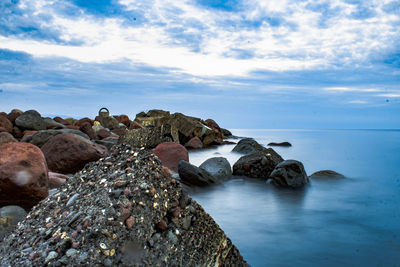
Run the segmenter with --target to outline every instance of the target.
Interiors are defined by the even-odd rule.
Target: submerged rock
[[[271,148],[265,149],[265,147],[262,151],[258,151],[241,157],[233,166],[233,174],[235,175],[251,177],[256,178],[268,179],[271,173],[279,163],[283,161],[283,158]]]
[[[288,187],[295,188],[302,187],[309,183],[308,177],[301,162],[294,160],[285,160],[277,165],[273,172],[272,172],[270,176],[274,183],[280,186],[284,187]]]
[[[20,222],[14,232],[7,236],[0,245],[0,255],[2,255],[2,264],[6,266],[42,266],[46,264],[53,266],[67,265],[72,266],[236,266],[248,266],[235,246],[214,221],[196,202],[185,196],[179,183],[170,177],[162,175],[162,167],[159,160],[148,150],[133,149],[124,145],[118,145],[111,151],[112,157],[103,158],[96,162],[91,163],[61,186],[60,190],[33,208],[24,221]]]
[[[259,144],[258,142],[251,138],[243,138],[245,139],[241,139],[233,149],[232,151],[244,154],[250,154],[258,151],[262,151],[266,149],[266,148]]]
[[[341,174],[331,170],[320,170],[322,171],[318,171],[310,175],[309,178],[313,179],[317,179],[336,178],[345,178],[345,176]]]

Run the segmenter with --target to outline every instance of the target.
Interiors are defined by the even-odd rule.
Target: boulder
[[[170,125],[165,125],[158,127],[148,127],[141,129],[131,130],[127,130],[124,135],[120,137],[119,142],[120,143],[128,144],[134,147],[154,148],[158,145],[165,142],[172,142],[171,133],[171,129]]]
[[[1,208],[0,209],[0,241],[16,227],[17,223],[26,218],[27,212],[21,207],[13,205],[9,205],[11,206],[5,206]]]
[[[57,130],[46,130],[38,131],[30,135],[26,136],[24,136],[21,140],[21,142],[27,142],[35,145],[39,147],[41,147],[48,141],[53,137],[60,134],[72,134],[80,136],[84,138],[89,139],[89,137],[84,133],[78,130],[68,129],[59,129]]]
[[[76,126],[80,127],[81,125],[85,123],[89,123],[92,127],[93,123],[93,122],[94,121],[89,118],[85,117],[85,118],[80,119],[76,121],[75,121],[73,125]]]
[[[24,131],[23,134],[21,141],[24,142],[27,140],[24,138],[28,138],[28,137],[33,135],[34,134],[38,132],[39,131],[34,130],[32,131]]]
[[[60,117],[57,117],[53,118],[53,120],[64,125],[69,125],[70,123],[62,118]]]
[[[61,129],[66,128],[65,125],[62,124],[57,122],[50,118],[46,117],[47,118],[43,118],[43,120],[45,123],[47,129]]]
[[[175,172],[178,172],[178,165],[181,160],[188,161],[189,161],[189,157],[187,149],[183,146],[177,143],[173,142],[165,142],[158,145],[157,146],[154,150],[154,154],[159,158],[163,166],[164,166]]]
[[[0,145],[11,142],[19,142],[8,132],[0,132]]]
[[[67,134],[63,133],[55,136],[45,143],[41,148],[46,158],[50,170],[54,172],[64,173],[74,173],[80,170],[88,163],[99,159],[107,155],[107,148],[101,145],[93,143],[89,140],[80,136],[72,134]]]
[[[54,172],[48,172],[49,182],[49,188],[51,189],[60,187],[61,185],[65,183],[68,178],[66,175]]]
[[[188,141],[185,145],[186,148],[191,149],[199,149],[203,148],[203,144],[199,137],[196,136],[194,137]]]
[[[161,110],[151,110],[146,113],[145,112],[141,112],[137,114],[134,121],[143,126],[160,126],[166,123],[168,120],[170,116],[170,112]]]
[[[258,142],[251,138],[243,138],[245,139],[241,139],[238,143],[233,149],[232,151],[244,154],[248,154],[253,153],[259,151],[264,151],[266,148],[259,144]]]
[[[232,170],[231,166],[229,162],[226,158],[220,157],[215,157],[208,159],[202,163],[199,167],[200,168],[205,170],[212,175],[212,176],[221,181],[228,180],[232,175]]]
[[[209,119],[205,120],[206,125],[210,128],[214,130],[216,130],[216,131],[221,133],[222,131],[218,124],[213,120],[212,119]]]
[[[18,109],[13,109],[7,116],[7,117],[10,121],[10,123],[11,121],[14,125],[15,123],[16,118],[23,114],[23,111],[22,111]]]
[[[17,205],[27,209],[29,209],[40,201],[48,196],[48,171],[45,158],[41,150],[37,147],[28,143],[7,143],[0,146],[0,206],[11,205]]]
[[[241,157],[233,166],[233,174],[235,175],[251,177],[255,178],[268,179],[271,173],[279,163],[283,161],[282,157],[273,150],[274,149],[269,148],[262,151],[258,151]]]
[[[282,142],[278,143],[272,142],[267,145],[269,146],[279,146],[286,147],[290,147],[292,146],[291,143],[287,142]]]
[[[111,130],[119,128],[119,122],[114,117],[110,116],[105,116],[107,117],[100,117],[100,122],[102,126]]]
[[[81,123],[80,126],[79,130],[86,134],[87,134],[87,136],[91,139],[95,139],[96,137],[96,135],[93,129],[91,124],[88,122],[83,122],[85,123]]]
[[[335,178],[345,178],[345,176],[337,172],[330,170],[320,170],[322,171],[318,171],[309,176],[309,178],[314,179],[318,179]]]
[[[122,127],[114,129],[111,131],[111,132],[119,136],[121,136],[125,134],[126,130],[126,128]],[[122,125],[124,126],[123,123]]]
[[[273,180],[274,184],[284,187],[297,188],[302,187],[309,183],[308,177],[305,171],[302,163],[296,160],[285,160],[278,164],[269,177]]]
[[[229,130],[222,128],[221,127],[221,131],[224,137],[228,137],[232,136],[232,134]]]
[[[45,130],[46,128],[46,124],[41,116],[37,111],[33,110],[28,110],[21,115],[16,118],[15,123],[19,128],[29,130]]]
[[[16,126],[14,126],[13,129],[12,133],[15,138],[21,139],[24,135],[24,134],[21,129]]]
[[[178,170],[179,176],[181,180],[181,181],[189,185],[200,186],[204,186],[218,183],[219,181],[215,178],[209,173],[205,170],[195,166],[184,160],[179,161]]]
[[[111,132],[107,129],[106,128],[102,128],[100,129],[96,132],[96,134],[97,138],[101,140],[106,138],[110,136],[111,136]]]
[[[123,124],[127,127],[129,127],[130,123],[130,120],[128,116],[126,115],[119,115],[121,116],[117,116],[116,118],[118,122]]]
[[[0,132],[8,132],[7,129],[3,128],[5,127],[0,127]]]
[[[13,129],[13,125],[10,121],[6,116],[0,115],[0,127],[5,128],[7,132],[11,133]]]

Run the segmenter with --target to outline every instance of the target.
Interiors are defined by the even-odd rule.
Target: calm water
[[[313,180],[311,186],[303,190],[288,190],[278,189],[267,183],[254,179],[237,177],[220,186],[194,191],[192,195],[216,221],[233,241],[247,261],[254,266],[400,266],[400,131],[349,130],[339,131],[273,130],[233,130],[234,135],[254,138],[264,146],[270,142],[290,141],[293,146],[289,148],[273,148],[285,159],[296,159],[302,161],[309,175],[318,170],[331,169],[340,172],[349,178],[339,180],[321,181]],[[226,145],[215,148],[190,153],[190,161],[198,167],[205,159],[216,156],[224,156],[233,164],[241,155],[230,152],[235,145]]]

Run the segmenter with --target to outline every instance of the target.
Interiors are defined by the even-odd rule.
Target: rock
[[[235,175],[251,177],[256,178],[268,179],[271,173],[279,163],[283,161],[282,157],[278,154],[273,150],[273,149],[269,148],[262,151],[258,151],[241,157],[233,166],[233,174]]]
[[[119,115],[121,116],[117,116],[116,118],[118,122],[123,124],[127,127],[129,127],[130,123],[130,120],[128,116],[126,115]]]
[[[127,130],[124,135],[120,137],[119,142],[120,143],[128,144],[134,147],[142,147],[150,149],[155,147],[160,144],[164,142],[171,142],[172,140],[170,133],[171,129],[169,125],[165,125],[158,127],[147,127],[142,129],[132,130]]]
[[[272,142],[267,145],[269,146],[278,146],[287,147],[291,147],[292,145],[288,142],[282,142],[278,143]]]
[[[221,131],[224,137],[228,137],[232,136],[232,134],[229,130],[222,128],[221,127]]]
[[[119,136],[123,136],[125,134],[126,130],[126,129],[121,127],[119,128],[113,129],[111,132]]]
[[[85,122],[81,124],[80,123],[80,127],[79,130],[86,134],[87,134],[90,139],[95,139],[96,135],[93,129],[91,124],[89,122]]]
[[[8,120],[9,119],[11,123],[15,124],[15,122],[16,118],[23,114],[23,111],[22,111],[18,109],[13,109],[7,116]]]
[[[178,172],[178,165],[181,160],[188,161],[189,161],[189,157],[188,152],[185,147],[177,143],[171,142],[167,142],[157,145],[157,146],[154,150],[154,154],[159,158],[163,166],[164,166],[175,172]]]
[[[33,130],[45,130],[46,128],[46,124],[39,113],[37,111],[33,110],[28,110],[21,115],[16,118],[15,123],[16,125],[22,129]]]
[[[217,131],[218,132],[222,132],[220,127],[219,126],[215,121],[211,119],[206,119],[208,120],[205,120],[206,125],[210,128]]]
[[[93,143],[89,140],[79,136],[71,134],[64,134],[64,133],[55,136],[45,143],[41,148],[46,158],[50,170],[54,172],[65,173],[74,173],[80,170],[88,163],[99,159],[107,155],[107,148],[101,145]]]
[[[309,178],[314,179],[318,179],[335,178],[345,178],[345,176],[341,174],[331,170],[320,170],[322,171],[318,171],[309,176]]]
[[[10,205],[11,206],[5,206],[1,208],[0,209],[0,241],[9,233],[14,229],[18,222],[23,220],[26,216],[27,214],[25,210],[22,207]]]
[[[8,132],[4,127],[0,127],[0,132]]]
[[[65,120],[60,117],[56,117],[54,118],[53,119],[53,120],[64,125],[70,125],[70,123],[69,122]]]
[[[253,153],[258,151],[262,151],[266,149],[256,141],[254,139],[250,138],[245,138],[241,140],[240,140],[236,146],[234,147],[232,151],[244,154],[248,154]]]
[[[65,120],[68,124],[69,125],[74,125],[74,124],[77,120],[73,118],[66,118]]]
[[[13,125],[6,116],[4,116],[0,115],[0,127],[3,127],[7,132],[11,133],[13,129]]]
[[[203,144],[199,137],[196,136],[194,137],[188,141],[185,145],[186,148],[196,149],[200,149],[203,148]]]
[[[61,129],[66,128],[65,125],[62,124],[57,122],[50,118],[46,117],[47,118],[43,118],[43,120],[45,124],[47,129]]]
[[[189,184],[189,185],[204,186],[212,184],[218,183],[218,180],[216,179],[209,173],[205,170],[197,167],[182,159],[179,163],[178,168],[178,172],[182,182]]]
[[[19,142],[8,132],[0,132],[0,147],[3,144],[11,142]]]
[[[108,117],[101,117],[101,118],[100,122],[102,126],[111,130],[119,128],[119,122],[115,118],[111,116],[106,116]]]
[[[98,139],[102,140],[103,139],[107,138],[107,137],[111,136],[111,132],[108,130],[104,128],[100,129],[99,129],[96,134]]]
[[[43,130],[36,132],[31,135],[27,136],[25,136],[20,140],[23,142],[27,142],[35,145],[39,147],[41,147],[53,137],[58,135],[61,134],[71,134],[76,135],[82,137],[86,139],[90,138],[84,133],[78,130],[68,129],[59,129],[57,130]]]
[[[13,127],[12,135],[16,138],[21,139],[24,135],[24,133],[16,126]]]
[[[46,264],[55,259],[58,257],[58,253],[54,251],[50,251],[47,256],[44,263]]]
[[[141,129],[144,127],[137,122],[136,121],[132,121],[130,124],[128,129],[131,130],[137,129]]]
[[[270,176],[274,183],[278,185],[283,187],[287,187],[296,188],[301,187],[309,183],[308,177],[301,162],[294,160],[285,160],[278,164]]]
[[[133,149],[125,144],[113,147],[112,156],[87,165],[81,172],[75,174],[61,190],[33,208],[28,217],[19,224],[12,234],[7,236],[0,245],[3,266],[26,266],[26,262],[30,259],[33,266],[45,266],[46,258],[50,266],[90,266],[216,266],[248,266],[237,249],[211,217],[193,200],[189,201],[190,205],[180,210],[179,216],[169,219],[170,214],[176,211],[183,194],[181,184],[169,177],[160,178],[162,167],[159,160],[148,150]],[[133,193],[128,196],[120,193],[117,197],[109,192],[116,179],[128,181],[123,187]],[[129,229],[120,216],[123,208],[128,204],[135,205],[130,212]],[[76,194],[80,195],[71,206],[67,207],[66,203]],[[165,223],[165,230],[160,230],[157,226],[162,219]],[[34,248],[25,253],[26,244]],[[71,254],[71,247],[78,251]],[[143,182],[148,185],[142,187]],[[125,172],[128,167],[131,171]],[[49,258],[50,253],[55,254]],[[76,244],[82,240],[82,244]]]
[[[32,130],[34,131],[25,131],[23,132],[23,136],[21,140],[22,142],[26,142],[24,141],[28,139],[25,138],[29,138],[28,137],[33,135],[34,134],[38,132],[39,131]]]
[[[118,144],[118,138],[115,138],[111,136],[109,137],[108,137],[102,140],[95,140],[95,143],[105,146],[109,151],[114,145]]]
[[[92,127],[93,123],[93,122],[94,121],[89,118],[85,117],[85,118],[80,119],[76,121],[75,121],[73,125],[76,126],[80,127],[81,125],[85,123],[89,123]]]
[[[11,205],[17,205],[27,209],[29,209],[40,201],[48,196],[48,171],[45,158],[41,150],[37,147],[28,143],[7,143],[0,146],[0,206]]]
[[[229,162],[226,158],[220,157],[215,157],[208,159],[202,163],[199,167],[200,168],[205,170],[212,175],[212,176],[221,181],[228,180],[232,175],[232,170],[231,166]]]
[[[60,187],[61,185],[65,183],[68,178],[68,176],[58,173],[52,172],[48,172],[49,182],[49,188],[51,189]]]

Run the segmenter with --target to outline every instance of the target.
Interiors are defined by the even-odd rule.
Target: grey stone
[[[272,149],[268,148],[269,149],[263,149],[262,151],[258,151],[241,157],[233,166],[233,173],[234,175],[251,177],[255,178],[268,179],[271,173],[277,165],[279,163],[283,161],[282,157],[278,154]]]
[[[233,149],[232,151],[244,154],[248,154],[253,153],[258,151],[262,151],[266,149],[266,148],[259,144],[258,142],[251,138],[243,138],[245,139],[241,139],[238,143]]]
[[[199,167],[200,168],[205,170],[213,176],[219,180],[223,181],[229,179],[232,175],[232,170],[231,166],[229,162],[226,158],[220,157],[215,157],[208,159],[202,163]]]
[[[21,115],[16,118],[15,124],[19,127],[23,129],[32,130],[45,130],[46,128],[46,124],[41,116],[38,112],[33,110],[30,110],[25,112]]]
[[[272,172],[270,176],[274,183],[275,184],[284,187],[298,188],[303,186],[309,183],[308,177],[301,162],[294,160],[285,160],[277,165],[273,172]]]
[[[21,140],[21,142],[27,142],[35,145],[39,147],[41,147],[48,141],[53,137],[59,134],[74,134],[74,135],[82,137],[89,140],[90,139],[88,135],[78,130],[70,129],[55,129],[51,130],[43,130],[39,131],[32,135],[26,137]]]
[[[212,184],[218,183],[218,180],[205,170],[195,166],[186,161],[182,160],[181,160],[178,165],[178,172],[182,182],[189,184],[189,185],[204,186]]]

